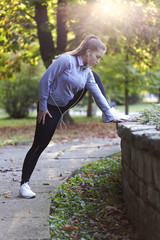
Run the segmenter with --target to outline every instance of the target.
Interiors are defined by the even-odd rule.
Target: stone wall
[[[140,235],[142,240],[160,240],[160,131],[157,131],[154,126],[143,125],[139,125],[134,122],[127,122],[118,124],[118,134],[121,139],[122,159],[122,182],[124,198],[127,212],[130,219],[132,223],[136,228],[137,231]]]

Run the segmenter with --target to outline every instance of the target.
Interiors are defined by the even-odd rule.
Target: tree
[[[58,0],[57,15],[57,51],[61,53],[62,52],[64,52],[67,46],[67,31],[68,33],[67,26],[67,17],[66,12],[67,4],[67,0]]]
[[[121,4],[112,5],[113,12],[108,11],[106,17],[102,14],[101,24],[99,27],[104,34],[108,36],[107,46],[108,46],[107,54],[111,54],[115,55],[120,54],[125,62],[124,70],[125,68],[124,77],[125,77],[123,82],[124,88],[125,98],[126,114],[128,113],[128,109],[129,89],[132,89],[133,85],[132,76],[130,71],[132,68],[132,72],[137,72],[137,66],[139,69],[139,73],[141,70],[142,77],[139,79],[144,80],[143,76],[146,69],[149,69],[153,67],[155,63],[155,58],[159,51],[160,33],[158,29],[160,28],[160,18],[158,12],[160,4],[155,4],[154,1],[150,1],[150,3],[146,4],[139,4],[135,3],[129,4],[125,2],[122,6]],[[139,86],[143,84],[144,87],[144,81],[140,82],[138,81]],[[138,80],[135,77],[134,81]],[[119,81],[117,84],[120,86]]]
[[[37,32],[40,45],[40,51],[42,59],[46,68],[50,65],[55,54],[55,50],[54,43],[52,37],[51,30],[47,13],[47,6],[40,3],[37,3],[35,0],[35,16],[34,18],[36,22],[37,26]]]
[[[38,87],[39,83],[38,81],[42,66],[40,65],[30,66],[29,64],[23,63],[22,68],[20,72],[14,73],[10,79],[1,80],[0,97],[0,103],[3,108],[5,108],[6,112],[8,113],[10,117],[15,118],[23,118],[27,116],[29,112],[30,107],[36,102],[38,93]]]
[[[2,78],[7,74],[11,74],[15,71],[20,70],[21,60],[36,63],[41,54],[44,64],[47,68],[54,56],[62,52],[66,49],[73,48],[89,33],[91,32],[99,36],[105,42],[108,47],[107,54],[120,54],[124,56],[126,70],[124,74],[125,78],[123,84],[125,84],[126,102],[126,112],[128,112],[128,96],[133,82],[129,69],[138,68],[143,72],[145,68],[150,69],[155,63],[155,57],[159,51],[160,34],[159,29],[160,24],[159,9],[160,4],[155,1],[114,1],[107,0],[103,1],[93,0],[84,1],[72,0],[68,1],[64,0],[53,1],[49,0],[2,0],[0,4],[1,14],[1,26],[0,30],[1,34],[1,43],[5,46],[0,48],[2,68],[0,69]],[[39,40],[40,46],[40,53],[38,47],[37,40]],[[13,59],[11,52],[16,52]]]
[[[40,47],[40,53],[43,61],[46,68],[50,65],[55,55],[65,50],[67,41],[66,20],[65,15],[61,13],[65,8],[63,7],[66,1],[64,0],[59,0],[57,10],[57,48],[54,47],[54,44],[51,30],[53,29],[53,25],[50,22],[48,16],[47,5],[50,1],[31,1],[33,0],[27,1],[15,1],[7,2],[6,6],[4,1],[1,2],[2,16],[2,27],[6,28],[6,32],[2,31],[1,27],[1,31],[3,34],[1,40],[5,46],[6,50],[6,55],[5,53],[5,49],[1,49],[2,56],[5,56],[1,60],[4,66],[1,70],[1,74],[2,78],[11,77],[10,72],[7,68],[9,64],[11,67],[11,60],[6,64],[6,60],[8,56],[11,51],[18,52],[17,56],[14,60],[12,72],[20,71],[21,59],[28,61],[27,55],[28,47],[36,42],[36,28],[37,30],[37,37],[39,41]],[[13,14],[6,14],[10,7],[12,7]],[[31,32],[34,38],[28,36]],[[13,22],[15,25],[14,29],[11,24]],[[18,66],[14,70],[14,65]],[[23,16],[24,21],[21,22]],[[30,61],[32,56],[30,55]],[[35,52],[39,55],[37,51]],[[33,53],[33,58],[35,57]],[[9,43],[12,42],[12,45]]]

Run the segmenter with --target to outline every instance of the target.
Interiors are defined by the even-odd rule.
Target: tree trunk
[[[158,103],[160,103],[160,87],[158,90]]]
[[[57,17],[57,49],[54,48],[54,44],[51,32],[51,30],[49,27],[49,21],[47,13],[47,7],[46,5],[42,5],[38,3],[35,4],[35,20],[37,24],[38,40],[39,38],[40,47],[40,51],[42,59],[46,68],[52,63],[52,60],[57,53],[60,53],[64,51],[66,47],[67,43],[66,17],[65,10],[64,12],[66,5],[66,0],[59,0],[58,2]],[[72,124],[74,121],[69,114],[69,112],[67,112],[64,117],[64,121],[68,122]]]
[[[35,20],[37,24],[38,40],[39,38],[41,57],[42,55],[42,59],[46,68],[52,63],[52,59],[54,58],[55,54],[54,42],[53,41],[50,28],[49,27],[49,22],[47,12],[47,7],[46,5],[42,5],[38,3],[36,3],[35,6]]]
[[[129,107],[128,100],[129,102],[128,93],[128,81],[126,78],[125,85],[125,114],[128,114],[129,112]]]
[[[66,113],[66,115],[65,113],[63,120],[64,118],[64,122],[66,122],[67,124],[67,122],[71,124],[74,124],[75,122],[71,116],[70,115],[68,110]]]
[[[66,0],[58,0],[57,17],[57,49],[60,54],[61,52],[65,51],[67,43],[67,28],[66,23],[67,19],[66,12]]]
[[[128,92],[129,94],[128,87],[128,82],[129,84],[128,77],[128,71],[126,68],[125,82],[125,114],[128,114],[129,112],[129,95]],[[126,53],[126,65],[128,65],[128,53]]]
[[[66,0],[58,0],[57,15],[57,54],[59,54],[65,51],[67,44],[67,31],[66,20],[67,22],[66,13]],[[64,121],[69,123],[72,124],[74,123],[74,121],[71,117],[68,110],[68,112],[64,115]]]
[[[92,96],[90,92],[89,91],[88,102],[87,115],[87,117],[92,117]]]

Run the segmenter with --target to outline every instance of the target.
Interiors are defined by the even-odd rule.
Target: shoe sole
[[[21,198],[29,199],[36,198],[36,195],[34,196],[29,197],[21,195],[20,193],[19,196]]]

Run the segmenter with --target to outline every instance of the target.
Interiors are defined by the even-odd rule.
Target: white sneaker
[[[122,119],[126,121],[130,119],[130,116],[128,115],[124,115],[126,114],[121,113],[117,110],[114,108],[110,108],[110,111],[114,117],[114,119],[119,120],[117,119]],[[102,121],[103,123],[107,123],[110,122],[107,117],[103,112],[102,115]]]
[[[36,197],[36,194],[31,190],[29,184],[28,186],[28,182],[23,184],[22,184],[19,190],[19,195],[24,198],[28,199]]]

